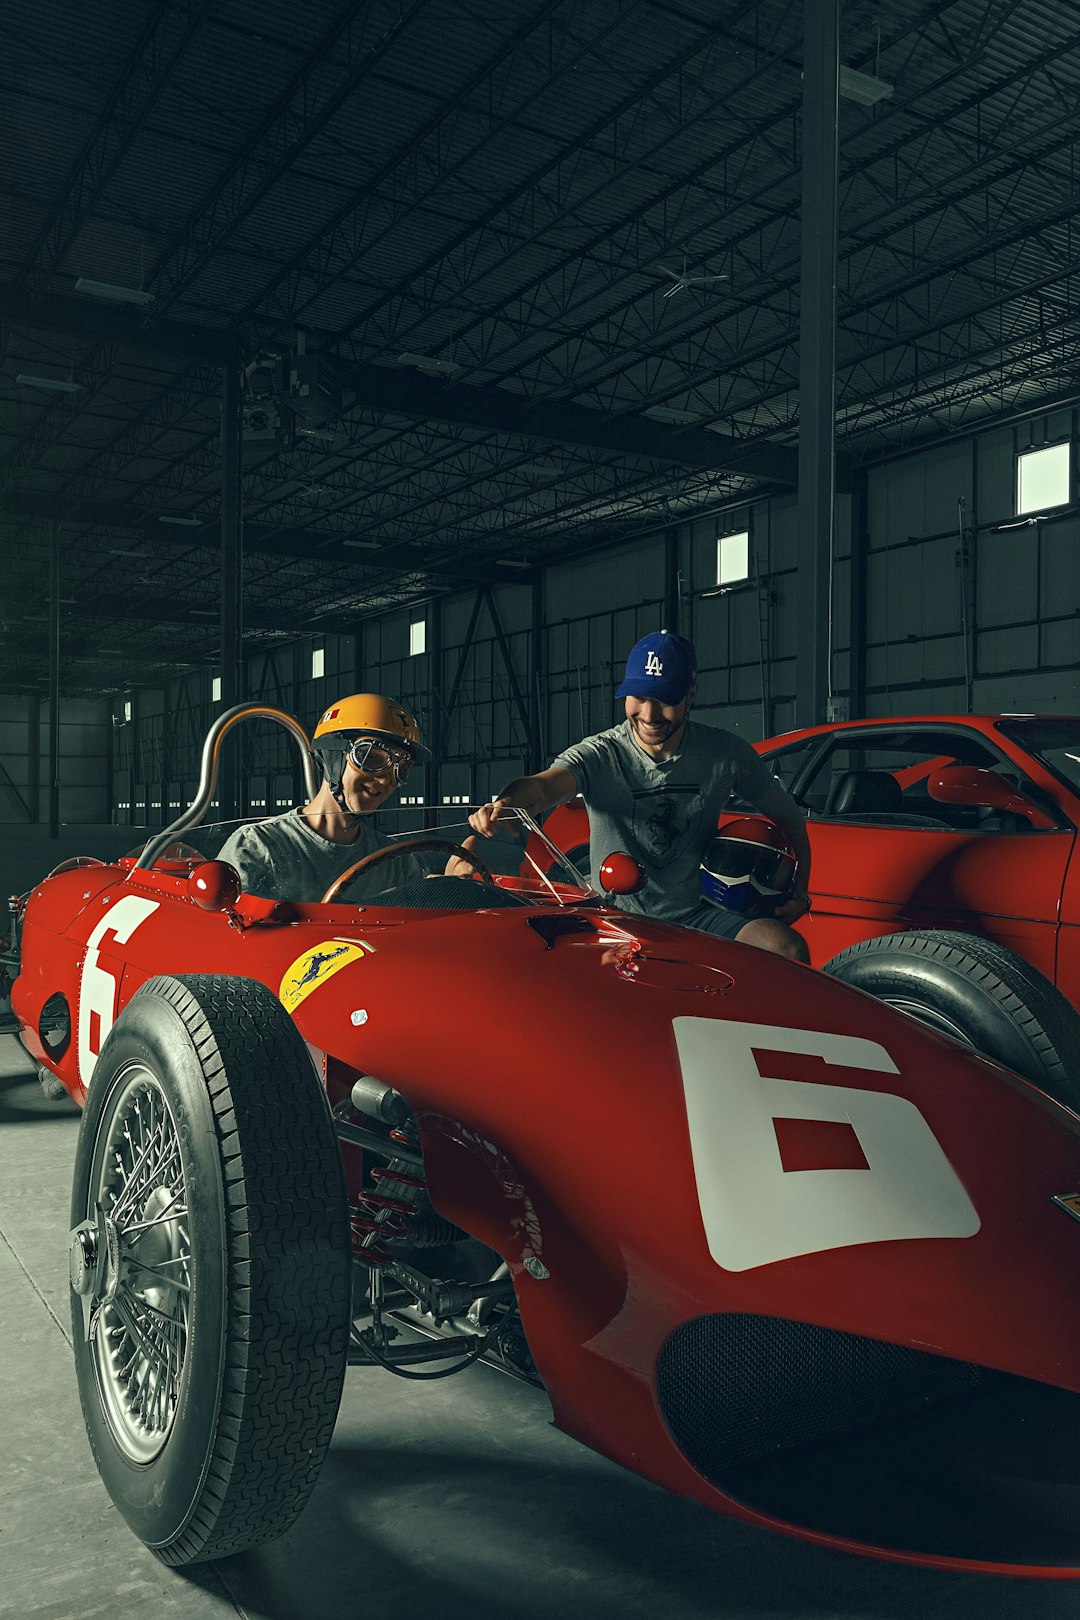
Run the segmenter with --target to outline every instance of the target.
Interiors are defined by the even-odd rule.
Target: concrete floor
[[[184,1572],[165,1569],[133,1538],[100,1485],[85,1438],[71,1360],[66,1251],[69,1175],[78,1124],[73,1104],[44,1102],[32,1070],[12,1037],[0,1036],[0,1616],[29,1620],[159,1620],[238,1616],[274,1620],[367,1620],[381,1614],[472,1620],[490,1614],[505,1620],[816,1620],[980,1616],[980,1620],[1074,1620],[1080,1596],[1074,1583],[1038,1583],[936,1573],[832,1553],[743,1527],[669,1496],[589,1452],[553,1430],[545,1395],[483,1367],[421,1389],[376,1370],[350,1369],[333,1445],[311,1502],[289,1535],[268,1548]]]

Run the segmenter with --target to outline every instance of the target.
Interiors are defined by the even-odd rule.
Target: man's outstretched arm
[[[578,784],[571,772],[559,766],[552,766],[544,771],[515,779],[500,790],[493,800],[481,806],[469,816],[469,821],[474,831],[486,837],[492,837],[501,811],[505,808],[520,808],[535,817],[575,796],[578,791]]]

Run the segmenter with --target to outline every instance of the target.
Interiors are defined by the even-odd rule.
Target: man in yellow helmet
[[[246,824],[233,831],[218,856],[238,869],[245,892],[272,898],[316,903],[334,880],[350,866],[388,841],[371,819],[405,780],[412,764],[430,759],[415,718],[398,702],[378,694],[359,694],[340,699],[325,710],[314,731],[313,750],[322,767],[324,780],[309,804],[261,822]],[[348,890],[349,899],[369,897],[424,874],[415,859],[404,855],[380,864],[368,875],[362,875]]]

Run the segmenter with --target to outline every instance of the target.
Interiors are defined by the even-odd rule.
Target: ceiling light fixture
[[[346,539],[341,542],[343,547],[354,548],[375,549],[379,547],[381,542],[374,540]]]
[[[499,565],[522,569],[528,569],[533,566],[529,561],[525,560],[509,558],[500,558],[495,560]]]
[[[219,610],[189,608],[189,615],[212,618],[217,618]]]
[[[838,87],[840,96],[864,106],[872,106],[884,99],[890,98],[894,92],[894,85],[875,76],[842,64],[840,64]]]
[[[158,523],[170,524],[179,526],[202,527],[204,520],[196,516],[176,514],[159,514]]]
[[[75,290],[107,301],[143,306],[153,303],[155,295],[145,290],[79,277],[75,284]]]
[[[411,352],[403,352],[397,356],[397,364],[412,366],[419,370],[433,374],[451,374],[462,369],[458,363],[430,356],[421,355]]]
[[[46,390],[75,394],[81,391],[82,385],[72,379],[54,378],[29,374],[19,373],[15,379],[18,384]]]

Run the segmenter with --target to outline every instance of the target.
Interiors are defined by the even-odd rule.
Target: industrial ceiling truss
[[[65,687],[88,694],[213,664],[221,641],[222,391],[228,374],[242,391],[244,643],[353,628],[368,614],[454,590],[478,590],[730,502],[793,489],[798,475],[803,9],[787,0],[365,0],[134,0],[86,9],[74,0],[12,0],[0,16],[4,146],[14,159],[0,177],[0,537],[6,564],[0,605],[2,689],[42,690],[51,537],[58,533]],[[854,0],[841,6],[836,462],[841,486],[872,460],[969,430],[999,415],[1078,399],[1080,14],[1070,0]]]

